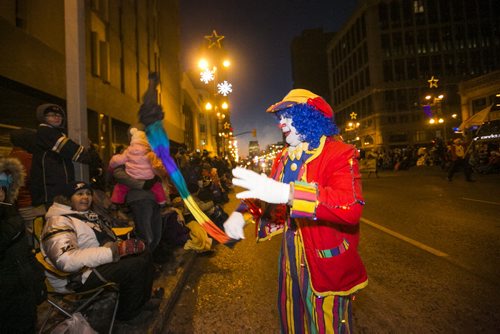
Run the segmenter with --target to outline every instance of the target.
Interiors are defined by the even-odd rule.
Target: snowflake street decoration
[[[226,81],[222,82],[217,85],[218,89],[218,93],[224,96],[226,96],[230,93],[232,92],[232,84],[231,84]]]
[[[207,84],[211,81],[214,80],[214,75],[213,71],[207,69],[202,72],[201,72],[200,76],[200,80],[206,84]]]

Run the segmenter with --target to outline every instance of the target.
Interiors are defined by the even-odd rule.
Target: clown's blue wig
[[[281,116],[292,119],[292,124],[300,135],[302,141],[309,143],[309,148],[313,149],[318,147],[320,143],[320,138],[323,136],[331,136],[339,133],[338,129],[333,120],[324,116],[323,114],[313,107],[306,104],[297,104],[292,107],[278,111],[276,115],[279,121]]]

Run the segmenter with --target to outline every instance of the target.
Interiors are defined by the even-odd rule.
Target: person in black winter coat
[[[65,185],[75,181],[75,174],[73,161],[89,164],[90,160],[89,152],[82,146],[67,137],[64,131],[65,113],[61,107],[55,104],[42,104],[37,109],[36,114],[40,124],[36,136],[36,149],[33,156],[31,175],[32,180],[31,185],[31,190],[33,206],[37,206],[43,204],[48,208],[53,202],[54,196],[61,193]]]
[[[43,270],[34,257],[31,251],[25,231],[24,222],[14,205],[20,187],[23,183],[23,174],[21,162],[14,158],[0,158],[0,165],[0,333],[34,333],[36,328],[36,305],[44,299],[45,286]]]

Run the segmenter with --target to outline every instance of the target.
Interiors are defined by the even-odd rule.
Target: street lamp
[[[355,142],[359,140],[358,131],[358,130],[360,126],[360,122],[353,121],[357,118],[357,114],[353,112],[350,116],[351,120],[348,124],[347,122],[347,127],[345,128],[346,134],[352,132],[353,134],[352,136],[348,136],[347,141],[350,142]]]
[[[425,97],[426,102],[424,103],[423,108],[424,111],[429,118],[429,124],[433,125],[438,124],[442,124],[443,138],[444,142],[448,141],[447,140],[447,134],[446,123],[442,108],[442,104],[445,97],[441,92],[437,92],[439,85],[438,86],[439,79],[432,76],[428,81],[427,79],[429,92]]]
[[[216,122],[216,133],[215,137],[218,155],[224,155],[226,151],[225,143],[225,139],[231,131],[231,125],[229,119],[229,105],[227,101],[227,97],[232,91],[232,84],[225,80],[225,70],[231,66],[231,61],[227,58],[223,48],[221,42],[225,37],[217,34],[214,29],[212,34],[204,37],[208,42],[206,46],[204,57],[198,61],[198,66],[200,70],[200,80],[207,86],[211,96],[209,101],[205,102],[205,111],[213,111],[217,117]],[[225,119],[224,125],[221,123]],[[226,120],[226,112],[228,118]]]
[[[442,124],[443,139],[446,144],[447,138],[447,132],[445,118],[443,117],[442,106],[442,102],[444,98],[443,94],[436,95],[430,94],[425,96],[425,98],[427,101],[427,107],[429,111],[429,124],[433,125],[438,124]],[[432,107],[435,107],[433,112]]]

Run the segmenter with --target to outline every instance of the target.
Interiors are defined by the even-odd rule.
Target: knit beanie
[[[149,147],[150,146],[146,136],[145,132],[137,129],[138,128],[132,128],[130,129],[131,139],[130,144],[137,144]]]
[[[92,191],[92,189],[90,185],[82,181],[75,181],[65,185],[63,191],[62,190],[62,195],[69,199],[79,190],[84,189],[88,189]]]

